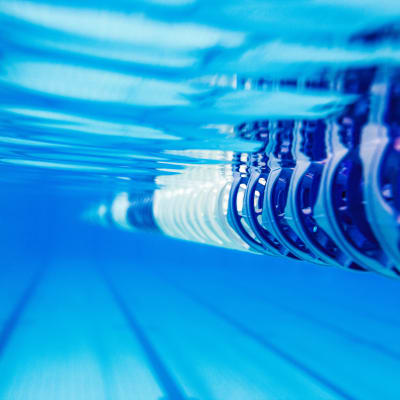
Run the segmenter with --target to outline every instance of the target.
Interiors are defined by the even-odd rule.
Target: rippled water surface
[[[198,2],[193,0],[114,1],[86,2],[57,0],[50,2],[2,0],[0,4],[0,157],[1,179],[20,182],[45,179],[63,186],[85,188],[113,188],[134,184],[138,190],[154,187],[157,176],[179,172],[190,164],[228,162],[233,152],[254,151],[260,143],[239,139],[236,128],[244,122],[263,119],[323,119],[339,113],[346,106],[355,101],[357,96],[335,85],[343,72],[353,68],[396,68],[400,60],[399,35],[400,5],[397,0],[373,1],[331,1],[327,0]]]

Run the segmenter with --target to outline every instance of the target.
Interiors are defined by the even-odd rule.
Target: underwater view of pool
[[[52,0],[0,0],[0,400],[317,400],[321,399],[396,400],[400,398],[400,37],[400,3],[396,0],[256,0],[240,1],[160,0],[112,1]]]

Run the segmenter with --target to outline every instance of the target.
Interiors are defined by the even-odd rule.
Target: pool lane
[[[343,287],[329,289],[329,272],[312,275],[310,285],[306,286],[295,276],[289,278],[270,270],[237,265],[233,268],[209,264],[201,269],[184,261],[178,265],[164,265],[152,263],[113,261],[91,257],[76,259],[59,259],[42,273],[37,267],[11,268],[0,283],[2,333],[6,339],[0,359],[0,398],[6,400],[219,400],[333,399],[396,400],[400,397],[398,382],[400,367],[396,337],[400,335],[394,308],[389,307],[377,319],[372,297],[364,300],[363,309],[358,306],[360,295],[380,284],[366,281],[353,286],[349,277]],[[386,293],[381,292],[381,304],[389,303],[391,297],[396,303],[395,287],[385,283]],[[352,290],[355,298],[348,296],[348,308],[336,301],[334,296]]]
[[[400,334],[400,324],[396,320],[400,303],[396,281],[383,280],[385,285],[386,293],[378,285],[370,287],[365,285],[369,281],[363,282],[359,273],[344,275],[349,283],[353,277],[353,287],[348,283],[345,294],[340,292],[340,279],[333,282],[337,285],[332,286],[328,279],[310,280],[306,283],[296,282],[296,277],[291,278],[283,276],[279,282],[273,276],[264,270],[263,275],[257,275],[257,268],[252,268],[250,276],[243,280],[242,276],[249,270],[246,266],[229,269],[204,267],[200,274],[188,264],[185,268],[180,268],[178,273],[165,275],[161,269],[157,273],[177,286],[180,282],[188,290],[201,294],[207,299],[225,301],[225,307],[233,308],[235,312],[243,306],[249,306],[251,311],[261,307],[266,307],[265,312],[272,309],[283,314],[288,314],[302,321],[316,325],[317,329],[321,329],[334,332],[352,342],[373,348],[395,360],[400,360],[400,344],[397,339]],[[369,312],[379,303],[381,308],[379,315]],[[390,303],[388,307],[385,306],[385,295]],[[372,282],[379,281],[369,274]]]
[[[373,318],[366,318],[364,313],[358,315],[354,307],[330,307],[316,300],[312,303],[310,294],[322,294],[333,297],[337,294],[334,288],[330,291],[321,279],[318,286],[309,282],[308,296],[303,296],[300,284],[290,297],[283,293],[286,282],[274,285],[269,282],[248,271],[248,267],[238,268],[220,268],[213,271],[206,266],[199,274],[188,263],[185,268],[166,273],[159,267],[156,273],[186,296],[243,333],[262,343],[274,346],[284,357],[289,356],[330,384],[334,384],[339,391],[353,398],[374,400],[378,398],[393,399],[400,398],[400,390],[397,384],[400,374],[400,361],[398,353],[398,340],[400,329]],[[368,310],[370,302],[380,300],[372,295],[364,300],[362,311]],[[386,287],[388,291],[393,290],[392,295],[394,302],[398,299],[395,283],[392,288],[390,282]],[[351,294],[347,302],[352,303]],[[375,286],[379,295],[379,285]],[[358,287],[364,286],[360,281]],[[392,317],[396,316],[395,309]]]
[[[316,370],[314,375],[300,366],[293,363],[273,349],[269,348],[237,328],[169,284],[159,279],[149,271],[150,267],[135,269],[135,279],[127,279],[132,272],[132,266],[128,268],[113,268],[112,278],[121,295],[132,308],[149,340],[157,350],[161,358],[169,365],[173,376],[189,397],[199,399],[281,399],[301,398],[314,399],[351,399],[349,395],[315,378]]]
[[[6,400],[114,400],[135,398],[143,400],[160,399],[163,394],[147,366],[141,346],[132,336],[125,320],[108,293],[101,278],[89,264],[73,260],[50,266],[39,288],[27,306],[16,327],[0,360],[0,398]]]

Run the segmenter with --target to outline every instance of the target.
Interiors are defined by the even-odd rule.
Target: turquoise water
[[[259,151],[261,143],[239,134],[242,123],[257,120],[328,120],[356,101],[358,95],[337,85],[346,71],[375,71],[385,78],[400,68],[400,4],[396,0],[232,1],[161,0],[145,1],[0,1],[0,250],[0,399],[11,400],[176,400],[331,399],[400,399],[400,351],[399,282],[370,273],[355,273],[334,268],[176,241],[156,234],[123,231],[94,224],[86,212],[94,205],[110,201],[121,191],[140,193],[159,188],[172,177],[194,169],[222,171],[236,161],[234,154]]]
[[[347,68],[359,68],[377,65],[396,67],[399,61],[397,1],[372,2],[291,1],[209,2],[183,1],[90,2],[68,1],[39,2],[2,0],[0,7],[1,31],[0,111],[2,151],[1,166],[9,180],[15,173],[17,180],[45,174],[63,183],[99,189],[99,185],[126,185],[125,180],[135,178],[135,188],[150,187],[155,176],[177,172],[188,164],[204,163],[208,158],[224,161],[224,154],[196,153],[189,150],[249,151],[257,149],[257,143],[248,143],[235,138],[234,129],[238,124],[255,119],[280,119],[323,118],[338,112],[354,100],[353,96],[328,87],[308,87],[307,82],[331,81]],[[372,32],[378,32],[376,40],[362,40]]]

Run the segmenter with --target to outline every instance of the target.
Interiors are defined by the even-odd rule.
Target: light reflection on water
[[[322,119],[338,113],[357,98],[334,85],[345,69],[388,65],[392,68],[399,63],[398,26],[399,5],[397,1],[369,2],[332,3],[328,1],[265,2],[257,1],[245,2],[148,1],[126,2],[44,2],[3,0],[0,5],[1,64],[0,77],[1,168],[7,172],[8,179],[23,179],[31,174],[62,174],[61,182],[77,182],[71,171],[80,171],[91,182],[116,183],[119,177],[134,178],[140,187],[151,187],[156,176],[179,171],[186,165],[226,159],[225,151],[255,151],[259,145],[235,138],[235,127],[244,122],[259,119]],[[307,82],[319,82],[322,78],[333,83],[328,87],[309,86]],[[16,176],[10,178],[10,164]]]

